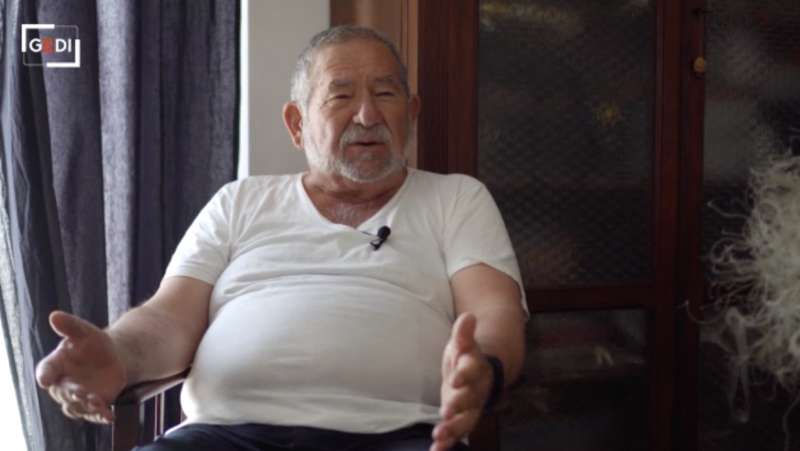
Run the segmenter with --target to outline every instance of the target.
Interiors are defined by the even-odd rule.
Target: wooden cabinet
[[[800,153],[800,106],[796,101],[800,80],[790,75],[800,70],[800,33],[795,25],[800,18],[800,4],[768,0],[757,8],[748,2],[687,0],[444,0],[352,2],[332,1],[332,5],[357,4],[372,17],[339,15],[337,21],[374,25],[396,39],[412,66],[423,108],[418,126],[417,166],[426,170],[472,174],[489,186],[508,226],[524,276],[529,307],[535,314],[529,325],[526,379],[498,416],[499,450],[656,450],[731,449],[732,443],[715,448],[704,418],[698,420],[698,379],[716,370],[699,361],[698,326],[686,313],[698,318],[706,296],[702,257],[724,228],[707,204],[742,196],[748,169],[784,144]],[[416,39],[400,33],[404,23]]]
[[[404,53],[417,53],[418,91],[423,103],[418,128],[418,166],[429,171],[470,173],[487,184],[503,214],[523,270],[529,307],[535,314],[528,328],[527,377],[498,415],[500,450],[670,450],[675,413],[677,276],[680,143],[680,3],[664,1],[491,1],[439,0],[418,2],[417,13],[418,48],[405,48]],[[412,21],[402,15],[366,20],[347,20],[337,11],[334,23],[352,22],[375,25],[397,37],[397,25]],[[371,2],[387,6],[385,12],[408,2]],[[332,1],[332,13],[341,2]]]
[[[500,417],[500,447],[504,450],[670,450],[675,416],[677,272],[680,180],[680,3],[674,2],[441,1],[420,3],[419,90],[424,106],[419,128],[419,166],[437,171],[471,173],[487,184],[502,211],[523,270],[529,306],[536,314],[528,329],[527,381]]]

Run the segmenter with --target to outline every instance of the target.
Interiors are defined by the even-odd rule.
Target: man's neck
[[[303,175],[303,183],[307,191],[312,198],[322,197],[330,201],[356,205],[377,203],[382,204],[389,200],[403,184],[408,172],[406,168],[402,168],[378,181],[365,183],[355,182],[338,175],[321,173],[311,169]]]

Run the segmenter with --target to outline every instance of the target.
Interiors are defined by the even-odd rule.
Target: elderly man
[[[499,212],[483,184],[464,175],[439,175],[405,167],[406,155],[421,102],[409,93],[405,69],[392,43],[369,29],[339,26],[316,35],[300,57],[283,117],[294,145],[306,153],[309,171],[296,175],[252,177],[226,185],[210,200],[182,239],[154,296],[104,330],[59,311],[51,315],[51,325],[64,341],[38,365],[37,378],[68,416],[103,423],[113,419],[108,406],[126,385],[173,374],[192,366],[180,398],[188,421],[143,450],[227,450],[302,449],[423,450],[468,449],[463,442],[484,410],[519,373],[524,353],[524,325],[527,314],[516,260]]]

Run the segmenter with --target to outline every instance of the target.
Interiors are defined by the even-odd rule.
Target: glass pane
[[[508,403],[500,406],[500,439],[502,451],[563,451],[646,450],[648,425],[647,407],[648,387],[644,354],[645,344],[645,315],[643,310],[615,310],[606,311],[536,314],[527,329],[528,341],[524,383],[513,392]]]
[[[647,0],[528,0],[484,0],[480,2],[478,98],[478,177],[488,185],[500,207],[516,249],[527,288],[631,283],[648,280],[652,275],[650,244],[654,82],[655,2]]]
[[[708,255],[712,245],[725,234],[740,232],[749,209],[745,201],[750,170],[778,152],[789,150],[796,155],[800,154],[800,3],[796,0],[708,0],[709,13],[706,19],[706,57],[708,61],[704,126],[704,172],[703,255]],[[743,423],[737,421],[728,401],[728,389],[734,381],[728,367],[729,356],[713,345],[702,342],[699,357],[699,449],[703,451],[736,450],[784,451],[786,437],[782,429],[783,416],[792,401],[786,394],[768,384],[751,392],[749,422]],[[795,411],[789,419],[792,443],[788,449],[799,449],[800,418]]]

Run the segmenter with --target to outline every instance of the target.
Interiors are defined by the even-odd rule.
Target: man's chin
[[[353,182],[360,183],[373,183],[381,181],[395,174],[406,166],[399,164],[392,164],[391,166],[371,169],[367,168],[360,168],[349,166],[340,167],[336,172],[341,176]]]

